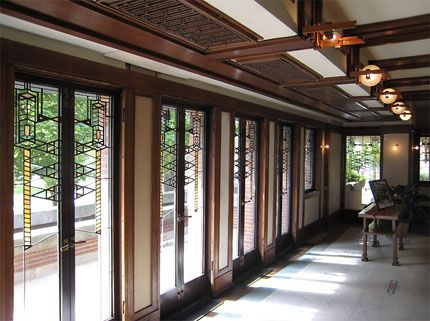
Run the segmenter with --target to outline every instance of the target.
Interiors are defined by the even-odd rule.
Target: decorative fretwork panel
[[[32,245],[32,202],[39,202],[35,199],[47,200],[57,205],[60,199],[59,186],[59,177],[60,167],[59,158],[60,138],[59,123],[60,119],[59,108],[59,88],[51,87],[27,82],[15,81],[14,132],[15,145],[14,154],[15,189],[19,188],[22,192],[22,204],[16,206],[22,207],[23,215],[24,249],[29,249]]]
[[[227,27],[215,18],[198,10],[194,6],[193,1],[189,2],[177,0],[145,0],[141,1],[119,0],[98,0],[99,4],[118,11],[134,20],[157,29],[168,33],[181,39],[185,39],[206,49],[211,47],[216,46],[238,43],[249,41],[248,37]]]

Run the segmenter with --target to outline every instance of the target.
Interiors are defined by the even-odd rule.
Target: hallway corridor
[[[369,241],[369,262],[361,262],[362,241],[360,227],[339,226],[329,234],[324,233],[311,240],[308,247],[303,248],[291,256],[280,260],[272,267],[265,269],[262,276],[245,284],[236,286],[232,291],[212,304],[210,311],[202,309],[188,319],[209,320],[298,320],[302,321],[343,320],[430,320],[429,293],[429,237],[411,232],[405,240],[405,251],[399,251],[399,261],[402,266],[396,267],[391,266],[391,239],[386,236],[380,237],[381,248],[372,248]]]

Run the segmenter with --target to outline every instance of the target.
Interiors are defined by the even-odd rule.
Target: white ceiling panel
[[[266,39],[294,36],[296,33],[271,13],[262,6],[253,0],[237,0],[233,1],[219,0],[204,0],[208,3],[237,21]]]

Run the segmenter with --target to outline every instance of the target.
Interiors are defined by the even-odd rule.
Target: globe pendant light
[[[396,102],[392,105],[391,110],[394,114],[399,115],[403,113],[405,111],[406,107],[404,103],[402,102]]]
[[[395,102],[398,96],[396,91],[394,89],[390,88],[385,88],[380,94],[379,99],[385,104],[391,104]]]
[[[382,73],[372,73],[372,71],[377,71],[381,69],[378,66],[374,65],[368,65],[364,67],[359,71],[364,72],[364,74],[359,75],[359,82],[364,85],[371,87],[376,85],[381,81],[382,77]]]
[[[412,115],[411,112],[412,111],[406,110],[401,114],[399,115],[400,119],[404,121],[406,121],[410,119]]]

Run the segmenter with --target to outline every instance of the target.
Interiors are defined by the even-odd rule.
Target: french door
[[[258,166],[257,154],[258,146],[258,123],[254,120],[239,117],[235,119],[234,152],[234,194],[233,217],[233,272],[235,276],[256,263],[257,257],[256,243],[257,235],[257,202],[258,190],[257,186]]]
[[[63,321],[108,320],[114,318],[115,308],[114,291],[118,292],[114,276],[114,208],[113,197],[115,193],[112,178],[114,171],[113,152],[113,125],[114,95],[78,88],[68,84],[51,84],[28,81],[15,81],[14,127],[14,275],[14,320],[59,320]]]
[[[162,108],[161,123],[161,180],[160,184],[161,192],[160,213],[161,217],[160,258],[160,275],[161,315],[165,317],[191,301],[208,289],[205,265],[205,250],[206,246],[205,225],[205,180],[206,146],[206,115],[204,111],[193,109],[180,105],[164,104]]]
[[[292,241],[292,235],[291,237],[292,227],[291,203],[292,197],[292,162],[293,150],[292,127],[280,124],[278,128],[278,146],[277,195],[277,247],[280,249],[287,245],[288,241]]]

